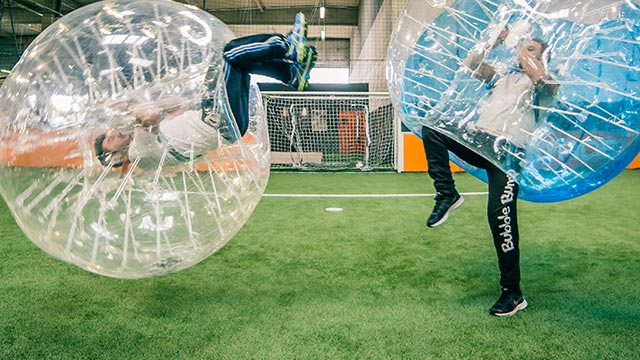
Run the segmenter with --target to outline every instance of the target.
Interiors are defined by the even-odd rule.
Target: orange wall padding
[[[0,163],[7,166],[30,167],[83,167],[83,159],[76,142],[69,141],[52,143],[52,139],[64,137],[64,133],[40,133],[41,139],[38,145],[34,145],[29,152],[17,151],[14,145],[22,139],[32,136],[32,133],[9,136],[3,137],[0,143]],[[406,132],[403,136],[404,146],[403,152],[404,158],[404,172],[427,172],[427,165],[422,140],[416,135]],[[233,162],[238,161],[239,149],[235,146],[209,152],[207,158],[211,164],[225,170],[234,170]],[[640,168],[640,154],[627,168],[634,169]],[[243,144],[249,144],[255,142],[255,138],[247,133],[243,138]],[[450,162],[452,172],[463,172],[461,168]],[[198,170],[202,171],[207,170],[205,165],[199,165]],[[90,140],[89,144],[94,144]]]
[[[66,133],[58,132],[44,132],[36,135],[32,132],[12,135],[3,137],[0,143],[0,163],[6,166],[25,167],[50,167],[75,168],[83,166],[83,159],[77,141],[56,141],[56,139],[64,139]],[[212,166],[218,169],[232,171],[237,167],[246,168],[246,159],[240,158],[240,150],[238,146],[230,146],[207,153],[207,159]],[[22,140],[29,138],[32,144],[27,151],[19,151],[19,146],[15,146]],[[247,134],[242,138],[243,144],[250,144],[256,141],[252,134]],[[197,167],[197,171],[208,171],[207,165],[202,163]],[[89,143],[93,148],[93,139],[88,139]],[[38,141],[33,140],[35,135]]]
[[[404,172],[423,172],[427,171],[427,165],[422,140],[414,134],[410,133],[403,133],[404,141]],[[640,153],[631,164],[626,169],[636,169],[640,168]],[[465,171],[453,163],[449,163],[453,172],[461,172]]]
[[[630,169],[636,169],[640,168],[640,153],[632,162],[627,168]]]
[[[77,142],[71,141],[55,141],[65,137],[65,133],[59,132],[38,133],[30,132],[26,132],[3,137],[0,146],[0,163],[10,166],[23,167],[81,167],[83,163],[82,155],[80,154]],[[30,145],[28,151],[21,150],[20,141],[29,141]]]
[[[422,141],[419,137],[411,133],[403,133],[404,149],[403,148],[404,161],[404,172],[427,172],[427,165],[426,158]],[[465,171],[450,161],[450,165],[452,172],[462,172]]]

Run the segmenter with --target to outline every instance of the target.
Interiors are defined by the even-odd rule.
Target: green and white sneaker
[[[317,59],[317,49],[313,46],[308,46],[307,54],[302,63],[294,62],[291,66],[292,76],[289,84],[299,91],[304,91],[308,85],[308,81],[310,74],[311,69],[313,68]]]
[[[286,41],[289,45],[289,48],[285,56],[288,59],[301,64],[305,58],[307,50],[307,30],[308,26],[305,17],[303,13],[297,13],[292,30],[286,37]]]

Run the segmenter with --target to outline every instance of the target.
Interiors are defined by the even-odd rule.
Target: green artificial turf
[[[640,170],[628,170],[599,190],[577,199],[553,204],[519,203],[523,290],[531,307],[511,318],[494,318],[486,312],[499,294],[497,263],[486,221],[484,195],[470,195],[444,226],[430,230],[423,225],[434,199],[425,197],[357,198],[306,198],[264,197],[244,227],[230,243],[201,264],[170,276],[141,280],[116,280],[92,274],[46,255],[24,237],[5,205],[0,202],[0,359],[488,359],[640,359]],[[433,191],[426,174],[367,173],[363,174],[339,173],[302,174],[274,173],[270,178],[267,194],[344,194],[425,193]],[[486,186],[465,173],[456,175],[460,192],[484,191]],[[344,208],[342,212],[326,212],[327,206]]]

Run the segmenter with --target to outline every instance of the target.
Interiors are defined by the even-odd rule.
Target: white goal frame
[[[324,91],[306,92],[284,91],[261,91],[269,132],[271,147],[271,169],[276,170],[299,170],[332,171],[347,170],[360,171],[383,170],[394,171],[398,169],[398,160],[401,142],[400,122],[393,111],[389,94],[385,92],[328,92]]]

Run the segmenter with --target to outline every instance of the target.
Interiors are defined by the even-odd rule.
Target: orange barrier
[[[40,133],[27,132],[6,136],[0,139],[0,163],[6,166],[27,167],[53,167],[76,168],[84,166],[83,156],[77,141],[63,140],[68,134],[61,132],[46,132]],[[404,146],[403,150],[404,162],[402,172],[427,172],[427,165],[422,140],[411,132],[403,135]],[[217,169],[227,171],[235,170],[239,164],[242,169],[247,166],[246,160],[240,156],[240,146],[232,145],[209,152],[206,157],[209,163]],[[241,141],[246,145],[256,144],[256,138],[250,134],[246,134]],[[640,154],[627,168],[634,169],[640,168]],[[208,170],[206,163],[200,163],[197,168],[198,172]],[[452,171],[461,172],[465,170],[450,162]],[[23,141],[30,141],[30,147],[25,147]],[[93,141],[88,138],[88,144],[93,147]]]
[[[69,132],[36,132],[32,131],[5,136],[0,139],[0,163],[6,166],[25,167],[70,168],[79,168],[84,166],[83,155],[77,140],[64,140],[69,137]],[[199,162],[196,170],[201,171],[208,171],[207,163],[217,170],[230,171],[245,168],[249,165],[245,158],[241,157],[240,145],[235,144],[208,152],[206,156],[207,162]],[[251,145],[256,143],[256,138],[250,134],[246,134],[242,139],[243,145]],[[87,139],[89,145],[93,148],[93,139]],[[26,141],[29,146],[24,146]]]
[[[636,169],[640,168],[640,153],[631,163],[627,168],[628,169]]]
[[[251,162],[248,162],[246,158],[242,156],[240,144],[236,143],[229,146],[227,146],[208,152],[206,156],[207,161],[205,162],[200,161],[196,169],[198,171],[209,171],[209,166],[219,171],[234,171],[251,167]],[[257,139],[251,134],[247,133],[242,137],[241,141],[244,146],[249,146],[257,144]]]
[[[404,163],[403,172],[425,172],[428,170],[427,163],[422,140],[416,135],[412,133],[402,133],[404,145],[403,151]],[[451,162],[450,165],[452,172],[463,172],[463,169]]]
[[[69,133],[61,132],[37,132],[31,131],[17,134],[11,134],[3,137],[0,141],[0,163],[8,166],[23,167],[82,167],[83,163],[83,159],[77,141],[65,140]]]
[[[403,172],[427,172],[427,165],[422,140],[416,135],[412,133],[403,133],[404,148],[403,149],[404,163]],[[636,169],[640,168],[640,153],[631,164],[626,169]],[[449,163],[453,172],[463,172],[464,170],[452,163]]]

